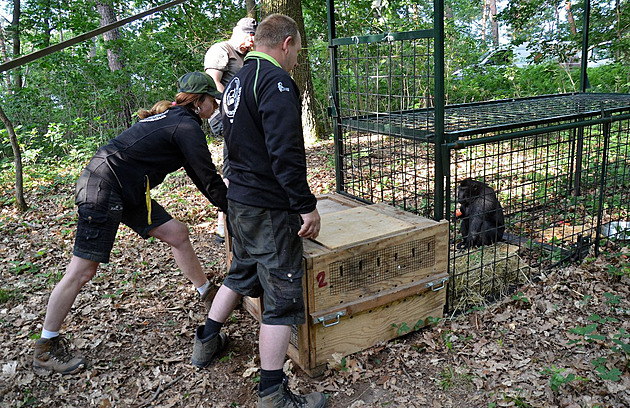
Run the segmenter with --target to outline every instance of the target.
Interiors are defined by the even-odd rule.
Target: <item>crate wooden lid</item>
[[[334,249],[344,246],[350,245],[367,240],[396,233],[414,228],[413,224],[370,209],[366,206],[362,206],[339,211],[321,214],[321,229],[319,235],[315,241],[329,249]]]

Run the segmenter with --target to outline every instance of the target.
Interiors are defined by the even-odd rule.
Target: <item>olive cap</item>
[[[208,94],[219,99],[223,96],[217,89],[215,82],[209,75],[201,72],[191,72],[182,76],[177,82],[178,92],[198,94]]]

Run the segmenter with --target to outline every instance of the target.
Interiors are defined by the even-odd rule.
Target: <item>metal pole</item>
[[[448,150],[443,145],[445,137],[444,130],[444,107],[445,103],[444,90],[444,0],[434,0],[434,31],[435,35],[434,44],[434,64],[435,68],[434,73],[435,88],[434,117],[435,139],[435,168],[434,219],[439,221],[444,218],[445,190],[445,169],[449,169]]]
[[[583,27],[582,51],[581,64],[581,77],[580,86],[581,92],[585,92],[590,86],[587,73],[588,53],[589,34],[590,18],[590,0],[585,0],[584,6]]]
[[[121,20],[77,36],[68,40],[64,41],[15,59],[0,65],[0,73],[15,68],[42,57],[84,41],[88,39],[122,26],[128,23],[179,4],[183,3],[188,0],[175,0],[170,2]]]
[[[332,44],[336,37],[334,0],[327,0],[327,13],[328,25],[329,47],[329,56],[331,68],[331,92],[329,96],[329,115],[333,120],[334,141],[335,149],[335,166],[336,190],[338,193],[345,189],[343,177],[343,153],[344,155],[340,118],[339,119],[338,87],[337,46]]]
[[[597,223],[595,234],[595,256],[599,256],[600,242],[600,233],[602,224],[602,220],[604,208],[604,200],[607,175],[607,160],[610,146],[611,124],[610,122],[603,122],[603,134],[604,140],[600,180],[600,193],[598,202]],[[602,115],[604,118],[608,115],[603,111]]]

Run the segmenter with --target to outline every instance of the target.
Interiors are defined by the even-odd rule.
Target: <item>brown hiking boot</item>
[[[201,325],[196,330],[191,363],[195,366],[201,368],[207,367],[215,356],[219,354],[225,348],[228,338],[226,334],[222,332],[217,333],[211,337],[203,339],[198,336],[203,332],[205,325]]]
[[[35,344],[33,360],[33,366],[36,368],[63,374],[74,374],[84,369],[87,365],[86,360],[79,356],[73,356],[67,350],[67,340],[59,336],[49,339],[38,339]]]
[[[316,392],[301,396],[292,393],[288,387],[288,380],[285,376],[282,383],[276,387],[272,387],[259,394],[257,408],[322,408],[326,406],[326,399],[323,393]]]
[[[206,306],[206,310],[209,311],[211,307],[213,301],[216,295],[218,290],[217,286],[211,283],[209,287],[201,296],[201,300],[204,304]]]

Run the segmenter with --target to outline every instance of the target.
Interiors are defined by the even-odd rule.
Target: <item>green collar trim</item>
[[[280,68],[282,68],[280,64],[272,57],[267,54],[260,52],[254,51],[250,51],[245,58],[245,62],[249,59],[263,59],[268,61]]]

